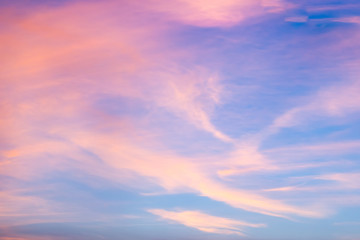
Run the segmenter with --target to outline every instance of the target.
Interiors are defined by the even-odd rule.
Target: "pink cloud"
[[[70,212],[58,211],[54,210],[57,208],[59,209],[59,205],[55,206],[55,204],[45,200],[40,197],[22,195],[20,189],[15,191],[4,191],[0,192],[1,201],[0,206],[0,223],[2,227],[7,227],[17,225],[38,223],[46,221],[53,222],[59,222],[63,221],[68,218],[71,214]],[[54,218],[55,215],[58,218]]]
[[[251,223],[219,217],[209,215],[201,212],[195,211],[168,211],[160,209],[151,209],[147,212],[157,215],[166,220],[170,220],[184,225],[190,227],[195,228],[201,231],[213,233],[224,234],[233,234],[237,235],[244,236],[243,229],[245,227],[251,227],[255,228],[264,227],[266,226],[263,224],[257,224]]]
[[[161,0],[153,0],[146,7],[155,12],[163,13],[166,18],[185,24],[203,27],[231,27],[251,18],[258,17],[268,12],[279,12],[291,6],[280,0],[256,0],[252,1],[246,0],[239,1],[233,0],[213,0],[207,1],[203,0],[197,1],[182,0],[170,1],[172,2]]]
[[[283,217],[294,215],[312,217],[326,216],[326,212],[305,206],[296,206],[266,197],[260,194],[230,187],[216,176],[226,176],[265,169],[277,169],[258,151],[256,143],[248,146],[235,146],[235,150],[226,156],[222,154],[209,157],[213,162],[204,164],[200,158],[184,157],[164,148],[165,143],[156,138],[157,132],[152,132],[136,125],[137,119],[130,116],[121,118],[104,112],[94,106],[97,98],[104,95],[122,97],[130,101],[135,99],[156,109],[164,109],[178,118],[195,127],[211,134],[216,138],[229,143],[237,142],[217,129],[210,119],[214,109],[221,101],[223,95],[222,84],[215,71],[196,66],[184,66],[177,63],[180,58],[171,48],[162,47],[167,40],[163,36],[170,26],[161,21],[151,22],[146,14],[141,19],[133,19],[127,5],[121,10],[116,3],[79,3],[56,8],[33,8],[21,18],[6,17],[8,28],[3,30],[1,50],[5,51],[0,57],[4,63],[2,75],[6,77],[1,92],[5,98],[1,105],[4,118],[0,123],[8,146],[0,150],[4,161],[0,164],[2,174],[22,179],[33,179],[40,178],[53,170],[66,169],[80,169],[92,174],[140,188],[144,183],[133,182],[133,175],[137,174],[147,179],[148,184],[160,186],[168,192],[192,192],[249,211]],[[180,1],[155,1],[155,5],[138,2],[143,8],[150,9],[155,13],[162,12],[164,16],[179,22],[197,26],[228,27],[252,17],[261,15],[264,11],[274,11],[285,7],[281,1]],[[337,114],[359,107],[353,88],[344,87],[341,91],[343,96],[335,101],[331,99],[339,90],[331,89],[320,94],[315,103],[288,112],[276,119],[273,127],[277,129],[294,124],[297,116],[318,109],[330,114]],[[198,229],[209,232],[221,232],[218,225],[208,227],[195,225]],[[102,162],[96,162],[80,150],[84,149],[99,157]],[[227,226],[247,225],[239,222],[224,221]],[[8,208],[15,213],[22,209],[12,205]],[[33,201],[23,200],[24,205],[32,207]],[[44,158],[47,153],[57,157]],[[195,217],[202,218],[201,214],[195,213]],[[158,214],[169,215],[162,210]],[[144,119],[141,123],[148,126]],[[50,140],[48,136],[57,136]],[[178,219],[176,213],[173,218]]]
[[[360,24],[360,17],[358,16],[350,16],[352,17],[348,17],[336,18],[332,19],[332,21],[337,22],[352,23],[356,24]]]
[[[222,90],[222,86],[217,76],[209,73],[203,69],[196,69],[191,71],[183,72],[175,71],[170,74],[162,73],[159,75],[165,79],[164,87],[159,92],[158,96],[156,99],[158,105],[166,108],[180,117],[186,119],[197,127],[210,133],[215,137],[226,142],[232,142],[232,139],[220,131],[211,123],[210,116],[215,106],[221,103],[221,98],[223,94]]]
[[[360,141],[344,141],[340,142],[333,142],[323,143],[308,145],[297,145],[279,148],[275,148],[266,150],[263,152],[268,153],[289,154],[297,155],[302,154],[307,154],[311,153],[313,155],[338,155],[343,153],[352,152],[358,152],[359,150],[360,145]]]
[[[93,132],[92,134],[84,133],[77,135],[71,132],[72,141],[83,148],[89,149],[102,159],[113,168],[120,169],[127,169],[152,179],[158,184],[170,192],[193,192],[211,198],[215,200],[224,202],[234,207],[265,214],[283,217],[290,215],[296,215],[312,217],[318,217],[323,216],[327,213],[317,211],[309,207],[299,207],[290,205],[278,200],[270,199],[249,191],[231,188],[212,178],[204,169],[204,165],[197,163],[196,159],[187,158],[175,155],[170,152],[166,153],[162,152],[156,152],[139,146],[139,142],[135,145],[129,143],[129,139],[124,140],[118,137],[115,138],[108,135],[98,135]],[[152,166],[158,166],[156,169]]]
[[[121,20],[128,17],[129,21],[119,21],[118,13],[114,12],[118,5],[111,2],[105,3],[73,4],[58,8],[34,8],[22,18],[7,17],[8,27],[3,31],[2,48],[5,54],[1,56],[5,63],[2,74],[9,80],[3,83],[7,90],[3,92],[8,101],[3,103],[3,107],[7,114],[6,123],[18,128],[25,122],[17,123],[20,119],[28,119],[27,124],[32,127],[31,119],[38,120],[59,115],[70,119],[81,118],[85,114],[93,114],[91,99],[95,99],[100,94],[136,98],[159,107],[163,107],[199,128],[209,132],[221,140],[230,141],[231,139],[220,131],[211,123],[210,115],[214,105],[220,102],[221,86],[215,75],[206,69],[194,68],[182,72],[179,66],[169,67],[171,70],[158,69],[164,65],[173,66],[177,58],[161,47],[163,33],[169,27],[163,23],[143,23],[147,17],[133,19],[126,6],[122,6]],[[12,136],[17,130],[13,129]],[[144,42],[143,39],[152,39]]]
[[[360,189],[360,184],[358,180],[360,177],[360,173],[357,172],[353,173],[338,173],[326,174],[313,177],[316,179],[320,179],[329,181],[333,181],[337,182],[340,186],[341,188]]]

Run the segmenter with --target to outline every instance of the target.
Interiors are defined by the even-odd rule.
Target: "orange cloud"
[[[221,85],[215,74],[203,68],[194,67],[190,68],[185,68],[172,63],[176,61],[176,57],[161,47],[161,42],[166,41],[160,37],[169,28],[167,24],[159,22],[155,23],[147,22],[146,26],[140,28],[146,20],[146,15],[136,19],[127,12],[127,6],[120,6],[112,1],[103,3],[72,4],[57,8],[34,8],[21,19],[8,17],[8,28],[2,32],[2,44],[1,48],[4,52],[1,57],[5,64],[1,74],[9,79],[3,83],[9,91],[3,93],[8,100],[6,108],[12,109],[12,116],[15,120],[32,117],[41,117],[45,115],[54,114],[53,109],[57,109],[56,114],[60,114],[65,117],[88,114],[92,103],[89,99],[96,99],[99,94],[136,98],[166,109],[199,128],[209,132],[223,141],[232,141],[229,137],[222,133],[211,123],[210,116],[215,104],[220,104],[221,92]],[[118,12],[113,9],[118,9],[122,11],[120,21]],[[169,70],[164,71],[163,66],[169,66]],[[145,43],[142,39],[148,39]]]

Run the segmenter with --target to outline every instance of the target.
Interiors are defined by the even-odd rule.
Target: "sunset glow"
[[[345,1],[241,0],[5,0],[0,2],[0,230],[0,240],[97,240],[337,240],[360,240],[360,2],[353,0]]]

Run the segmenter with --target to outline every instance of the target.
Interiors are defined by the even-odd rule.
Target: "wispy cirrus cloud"
[[[282,128],[295,126],[306,122],[309,117],[321,117],[325,116],[340,117],[360,110],[359,98],[357,93],[360,88],[359,80],[346,82],[340,85],[336,85],[324,88],[318,91],[318,93],[309,98],[308,102],[303,105],[290,109],[275,119],[270,127],[264,132],[265,136],[278,131]]]
[[[249,191],[229,187],[209,175],[204,165],[196,163],[196,159],[180,157],[170,153],[156,152],[142,148],[138,145],[129,144],[129,139],[123,139],[116,137],[109,138],[109,135],[96,135],[93,131],[91,134],[83,133],[75,134],[71,132],[72,141],[83,148],[90,150],[113,168],[119,169],[127,169],[135,172],[143,176],[153,178],[155,182],[170,192],[193,192],[210,198],[219,201],[224,202],[234,207],[265,214],[283,217],[290,215],[295,215],[313,217],[319,217],[328,214],[322,211],[317,211],[310,206],[305,207],[293,206],[280,201],[271,199]],[[151,168],[155,164],[159,168]]]
[[[201,231],[205,232],[223,234],[233,234],[237,235],[244,236],[243,228],[251,227],[254,228],[265,227],[265,224],[257,224],[240,221],[221,217],[212,216],[201,212],[195,211],[170,211],[159,209],[150,209],[146,211],[159,216],[165,220],[170,220],[184,225],[193,228],[195,228]]]
[[[330,27],[322,34],[312,17],[299,10],[302,6],[283,1],[194,1],[176,0],[171,2],[159,0],[139,1],[116,1],[68,2],[55,6],[36,4],[26,7],[9,7],[0,11],[7,27],[1,27],[0,35],[3,67],[1,71],[0,174],[5,180],[2,186],[12,183],[1,192],[0,219],[10,225],[28,224],[46,222],[96,219],[103,223],[115,224],[114,209],[130,210],[116,216],[137,216],[136,221],[142,222],[143,204],[156,194],[164,193],[163,197],[192,197],[210,204],[251,214],[268,221],[272,217],[281,217],[280,222],[298,217],[319,218],[328,217],[339,206],[358,206],[357,164],[355,160],[359,145],[355,135],[346,140],[322,139],[308,142],[306,137],[297,137],[301,143],[289,144],[288,135],[278,137],[283,131],[292,130],[300,135],[302,125],[311,124],[314,119],[351,121],[360,110],[358,93],[360,86],[356,75],[344,78],[346,69],[357,67],[356,50],[357,33],[337,32]],[[197,211],[163,211],[160,201],[146,207],[153,214],[208,233],[243,235],[245,227],[261,228],[265,226],[210,215]],[[322,80],[321,84],[310,81],[324,74],[325,70],[317,67],[324,62],[336,67],[334,72],[342,70],[338,81]],[[301,90],[293,88],[293,78],[301,78]],[[265,140],[276,143],[277,147],[263,147]],[[345,22],[358,22],[349,16],[339,19]],[[131,189],[130,201],[121,189]],[[181,205],[196,204],[188,200],[176,202]],[[61,184],[75,187],[68,191],[61,188]],[[339,24],[355,30],[355,24]],[[47,186],[46,191],[37,190],[38,185]],[[232,97],[240,99],[231,103],[225,102]],[[20,239],[23,235],[13,233],[11,237]],[[174,138],[183,145],[175,147]],[[317,33],[316,38],[309,37],[312,31]],[[288,22],[305,22],[310,24],[292,24]],[[116,205],[124,199],[125,207]],[[330,38],[341,39],[327,44]],[[303,69],[308,70],[306,74],[298,76]],[[336,55],[336,61],[325,59]],[[142,198],[136,206],[134,198]],[[289,66],[291,71],[280,70]],[[337,18],[329,18],[328,22],[333,22]],[[255,128],[251,123],[260,122]],[[202,150],[195,146],[202,143]],[[238,95],[230,96],[236,90]],[[79,198],[69,201],[75,195]]]
[[[356,140],[352,141],[348,141],[332,142],[316,144],[308,145],[297,145],[289,146],[278,148],[273,148],[264,150],[264,153],[269,153],[269,154],[273,153],[298,155],[302,155],[312,153],[310,154],[319,155],[337,155],[342,154],[348,152],[358,152],[359,150],[360,142]]]
[[[336,18],[332,19],[333,22],[338,22],[349,23],[360,24],[360,16],[352,16],[348,17]]]
[[[166,18],[182,23],[202,27],[231,27],[249,19],[258,17],[269,13],[280,12],[291,7],[291,4],[281,0],[264,0],[250,1],[246,0],[242,1],[229,0],[223,1],[216,0],[206,1],[198,1],[178,0],[170,2],[161,0],[152,0],[149,5],[145,6],[155,12],[162,13],[164,14]]]
[[[163,88],[159,90],[158,95],[155,100],[158,105],[164,107],[178,116],[189,121],[189,123],[193,124],[197,127],[210,133],[215,137],[226,142],[232,142],[233,140],[228,136],[220,131],[212,124],[210,116],[213,111],[215,106],[221,103],[221,98],[223,94],[222,87],[220,80],[215,74],[206,73],[206,70],[199,68],[187,72],[176,71],[168,73],[161,73],[157,76],[155,76],[157,79],[162,78],[164,79],[164,84]]]
[[[339,173],[327,174],[316,176],[315,175],[314,179],[319,179],[324,180],[337,182],[342,188],[359,189],[360,187],[358,180],[360,176],[360,173],[356,172],[355,173],[351,173],[347,172],[348,173]]]
[[[143,21],[119,24],[113,9],[117,5],[111,2],[106,4],[93,3],[83,7],[80,2],[73,5],[66,5],[56,9],[46,8],[38,8],[35,15],[30,12],[22,19],[13,19],[9,16],[9,27],[4,33],[4,47],[6,54],[1,57],[7,60],[4,75],[10,80],[5,82],[7,91],[3,91],[8,100],[4,104],[11,109],[9,118],[14,120],[6,131],[9,135],[7,148],[2,151],[5,160],[2,174],[21,179],[39,178],[56,170],[83,169],[88,172],[108,178],[107,167],[120,171],[127,170],[152,179],[154,183],[171,192],[191,191],[238,208],[278,216],[292,215],[319,216],[324,214],[303,209],[247,191],[230,188],[214,178],[194,159],[181,157],[169,152],[160,152],[146,149],[145,142],[149,139],[155,143],[155,138],[137,138],[136,134],[146,131],[134,125],[136,111],[130,111],[128,116],[120,119],[117,113],[105,112],[97,107],[96,100],[120,96],[128,101],[139,100],[146,108],[146,104],[155,109],[163,108],[198,128],[207,131],[220,140],[228,142],[234,141],[217,129],[210,121],[210,116],[216,104],[220,103],[222,87],[218,78],[205,69],[186,67],[184,72],[182,65],[164,69],[162,64],[175,57],[163,50],[155,55],[151,52],[159,46],[156,40],[150,41],[144,45],[137,43],[144,38],[157,39],[155,35],[160,34],[165,30],[155,24],[150,24],[145,30],[133,28]],[[245,149],[234,154],[229,162],[242,165],[253,162],[262,163],[254,150],[244,154]],[[115,177],[114,181],[130,182],[124,177]],[[102,162],[93,160],[89,155],[98,157]],[[124,14],[122,18],[133,18],[128,14]],[[107,21],[96,21],[103,16]],[[160,64],[152,62],[154,56]],[[146,117],[142,124],[147,125]],[[153,168],[154,164],[162,167]],[[50,161],[47,156],[52,156]]]

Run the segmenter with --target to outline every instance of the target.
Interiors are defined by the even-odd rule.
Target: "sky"
[[[96,240],[340,240],[360,240],[360,2],[354,0],[110,0],[0,0],[0,240]]]

